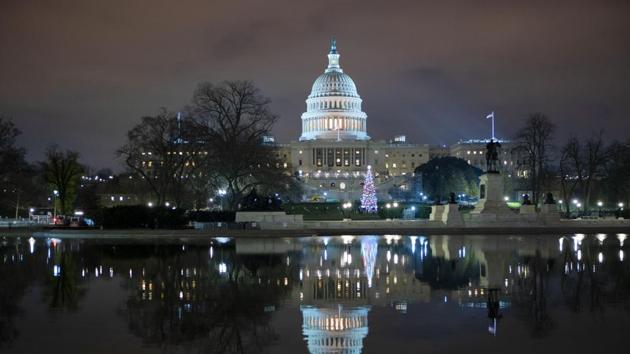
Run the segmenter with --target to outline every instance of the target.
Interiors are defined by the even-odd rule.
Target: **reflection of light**
[[[209,249],[209,255],[212,260],[213,257],[213,249],[212,245]]]
[[[623,246],[624,244],[624,242],[627,237],[628,236],[624,233],[619,233],[618,235],[617,233],[617,238],[618,238],[620,242],[620,246]]]
[[[598,259],[599,263],[602,263],[603,261],[603,254],[604,253],[600,252],[598,254]]]
[[[30,253],[32,254],[34,253],[35,239],[32,237],[30,237],[29,240],[30,249]]]
[[[411,244],[412,254],[415,254],[416,244],[417,236],[409,236],[410,240],[411,240]]]
[[[353,241],[355,237],[350,235],[343,235],[341,237],[344,245],[345,244],[349,244]]]
[[[575,234],[577,235],[573,236],[574,244],[574,250],[577,250],[579,245],[581,245],[582,241],[584,238],[585,237],[584,234]]]
[[[60,274],[61,269],[60,266],[56,265],[54,265],[53,268],[53,275],[54,277],[58,277]]]
[[[625,251],[621,250],[619,252],[619,257],[620,261],[623,261],[624,259],[624,252]]]
[[[299,278],[301,282],[303,279],[303,271],[301,268],[299,271]]]
[[[398,264],[398,260],[399,258],[397,252],[395,255],[394,253],[393,261],[394,259],[394,264]]]
[[[391,258],[391,250],[387,250],[386,257],[387,262],[390,262]]]
[[[496,318],[493,318],[492,324],[488,327],[488,332],[495,336],[496,336],[497,332],[497,322]]]
[[[384,235],[385,238],[388,245],[392,243],[393,240],[395,244],[396,243],[401,239],[401,236],[399,235]]]
[[[582,256],[582,252],[583,251],[579,250],[577,252],[577,257],[578,261],[581,260]]]
[[[372,287],[372,280],[374,273],[375,266],[378,249],[378,241],[374,238],[371,237],[362,239],[361,246],[361,253],[364,267],[369,288]]]
[[[214,240],[216,240],[218,243],[223,244],[227,243],[231,240],[230,239],[229,237],[215,237]]]
[[[559,251],[562,252],[563,250],[563,245],[564,237],[560,237],[562,238],[559,238]]]
[[[226,273],[227,271],[227,267],[226,263],[222,262],[219,265],[219,273],[222,274]]]

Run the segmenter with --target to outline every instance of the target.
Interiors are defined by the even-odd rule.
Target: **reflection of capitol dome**
[[[310,306],[302,306],[301,308],[303,319],[303,331],[309,352],[313,354],[357,354],[361,353],[363,345],[363,339],[368,335],[368,315],[369,307],[363,306],[359,307],[345,308],[341,306],[337,308],[318,308]]]
[[[328,56],[329,63],[324,73],[315,80],[311,93],[306,101],[308,110],[302,114],[302,134],[299,140],[330,139],[359,140],[365,140],[369,139],[366,133],[366,121],[367,115],[360,110],[362,101],[358,93],[354,82],[348,75],[344,73],[339,64],[340,55],[337,51],[334,38]]]

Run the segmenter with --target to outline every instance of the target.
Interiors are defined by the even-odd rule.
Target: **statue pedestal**
[[[499,221],[515,219],[516,215],[508,208],[504,199],[503,183],[503,179],[500,173],[494,172],[484,173],[480,178],[480,198],[475,208],[471,213],[471,219],[475,221]]]
[[[459,210],[458,204],[454,203],[448,203],[444,208],[442,219],[446,226],[455,227],[464,227],[464,222],[461,214]]]
[[[430,221],[443,221],[443,215],[445,206],[443,205],[433,205],[431,208],[431,212],[429,218]]]
[[[533,204],[530,204],[526,205],[521,205],[520,209],[519,210],[520,214],[527,215],[535,215],[536,213],[535,207]]]
[[[540,211],[540,217],[544,219],[546,222],[550,222],[559,221],[560,219],[560,213],[556,204],[543,204]]]

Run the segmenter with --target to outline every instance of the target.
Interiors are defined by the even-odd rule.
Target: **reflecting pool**
[[[300,238],[160,240],[46,239],[0,237],[0,351],[10,353],[403,353],[464,353],[475,352],[514,353],[630,353],[630,269],[627,259],[629,241],[624,234],[574,234],[538,236],[415,236],[381,235]]]

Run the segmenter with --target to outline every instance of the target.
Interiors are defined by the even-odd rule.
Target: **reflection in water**
[[[577,235],[560,237],[533,237],[365,236],[317,237],[301,239],[253,239],[199,241],[195,244],[119,243],[113,241],[5,239],[0,248],[0,348],[21,340],[17,318],[29,309],[22,300],[30,287],[40,287],[42,303],[57,316],[64,316],[67,311],[91,311],[81,304],[94,282],[117,280],[113,285],[126,294],[115,315],[126,321],[130,332],[148,347],[167,351],[183,349],[204,353],[251,353],[278,352],[271,349],[286,340],[286,333],[278,333],[274,320],[286,317],[291,308],[301,315],[303,349],[313,353],[361,353],[368,337],[387,342],[382,333],[368,330],[368,323],[375,324],[387,313],[398,316],[409,325],[422,320],[416,309],[439,311],[452,307],[459,308],[458,316],[479,315],[471,327],[500,337],[504,319],[512,316],[528,326],[528,336],[551,336],[557,328],[568,325],[559,320],[550,301],[560,302],[572,312],[602,311],[609,306],[630,309],[630,268],[624,259],[625,235]]]
[[[350,308],[345,308],[339,304],[338,308],[320,308],[309,306],[301,306],[303,321],[303,333],[306,340],[309,352],[315,354],[338,353],[356,354],[361,353],[363,345],[363,339],[368,335],[368,315],[369,307],[365,306]]]

